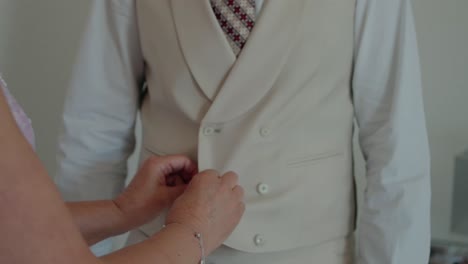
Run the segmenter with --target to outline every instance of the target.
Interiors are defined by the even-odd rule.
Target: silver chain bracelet
[[[197,240],[198,241],[201,253],[201,256],[199,264],[205,264],[205,253],[204,244],[203,235],[201,233],[195,232],[194,231],[194,236]],[[166,228],[166,225],[163,225],[162,227],[163,229]],[[182,225],[181,223],[180,225]]]
[[[198,240],[201,252],[201,257],[200,264],[205,264],[205,251],[204,246],[203,237],[201,233],[196,233],[194,234],[196,239]]]

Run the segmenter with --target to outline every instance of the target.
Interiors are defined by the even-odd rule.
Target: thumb
[[[174,201],[184,193],[187,187],[187,185],[176,185],[178,186],[171,187],[167,187],[167,197],[170,203],[174,202]]]

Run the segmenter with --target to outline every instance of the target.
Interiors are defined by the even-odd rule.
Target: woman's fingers
[[[174,174],[166,175],[165,179],[166,183],[166,186],[173,187],[177,186],[186,185],[187,183],[187,181],[185,180],[183,175],[178,173]]]
[[[158,181],[168,186],[176,186],[186,184],[191,181],[192,177],[198,172],[197,164],[189,158],[185,156],[181,155],[174,155],[170,156],[153,156],[146,161],[151,165],[151,171],[154,176],[158,178]]]
[[[214,170],[206,170],[202,172],[197,176],[201,179],[199,180],[208,181],[219,181],[220,179],[220,175],[218,171]]]
[[[167,191],[167,195],[166,199],[172,203],[174,201],[184,193],[187,187],[187,185],[177,185],[171,188]]]
[[[237,186],[238,182],[238,176],[236,173],[232,172],[227,172],[229,173],[224,174],[221,179],[222,183],[227,185],[230,189],[234,189]]]
[[[235,196],[241,201],[243,200],[245,193],[244,189],[240,186],[238,185],[234,187],[233,191]]]

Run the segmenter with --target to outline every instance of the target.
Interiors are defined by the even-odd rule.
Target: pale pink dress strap
[[[6,83],[2,78],[0,73],[0,89],[5,96],[9,105],[11,111],[16,121],[18,126],[27,140],[28,140],[34,149],[35,146],[35,137],[34,132],[31,121],[26,114],[22,108],[11,94],[8,89]]]

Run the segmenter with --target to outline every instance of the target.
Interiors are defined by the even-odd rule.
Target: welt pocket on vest
[[[144,150],[147,152],[153,155],[159,156],[163,156],[167,155],[167,154],[161,151],[157,150],[153,148],[147,147],[145,145]]]
[[[331,152],[326,152],[318,154],[316,154],[300,157],[294,159],[290,159],[287,163],[288,168],[289,167],[299,167],[308,165],[320,162],[326,160],[340,157],[344,155],[344,153],[340,151],[329,151]]]

